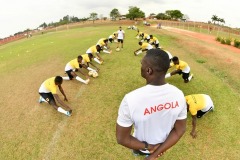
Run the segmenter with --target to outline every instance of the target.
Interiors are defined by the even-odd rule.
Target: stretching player
[[[138,42],[138,44],[142,47],[140,48],[135,51],[134,52],[135,57],[136,56],[143,52],[143,51],[147,51],[148,50],[153,49],[152,45],[148,44],[150,43],[142,42]]]
[[[172,73],[167,73],[165,77],[166,78],[168,78],[172,76],[177,74],[181,75],[182,73],[182,78],[183,78],[185,83],[187,83],[192,79],[193,75],[189,76],[190,74],[190,69],[189,65],[185,62],[178,59],[178,57],[174,56],[172,59],[173,62],[170,65],[170,67],[175,66],[176,68],[177,69],[171,72]]]
[[[80,68],[82,68],[82,63],[81,65],[83,58],[82,56],[78,56],[78,57],[72,60],[66,64],[65,69],[66,74],[67,72],[68,77],[63,77],[64,80],[72,80],[74,78],[79,81],[85,84],[88,84],[90,80],[89,77],[82,72],[81,72]],[[75,72],[76,71],[78,71],[88,79],[84,80],[78,76]]]
[[[195,94],[186,96],[185,97],[187,105],[187,110],[190,111],[190,112],[192,116],[192,130],[190,134],[193,137],[191,138],[196,138],[197,135],[196,130],[196,124],[197,118],[200,118],[205,114],[210,111],[213,111],[214,107],[213,102],[209,95],[203,94]]]
[[[64,97],[64,101],[68,101],[66,96],[61,86],[62,82],[63,82],[63,78],[60,76],[55,76],[57,77],[53,77],[46,80],[42,83],[39,89],[40,98],[39,99],[39,103],[46,102],[48,103],[52,106],[59,112],[64,114],[68,116],[71,116],[72,110],[69,106],[64,103],[59,97],[57,93],[57,86]],[[62,106],[68,109],[68,111],[64,109],[56,104],[56,101]]]

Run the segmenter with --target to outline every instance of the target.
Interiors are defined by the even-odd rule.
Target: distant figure
[[[201,118],[202,116],[210,111],[213,111],[214,109],[213,101],[212,100],[209,95],[203,94],[195,94],[186,96],[185,97],[187,105],[187,110],[190,111],[190,112],[192,116],[192,130],[190,134],[193,137],[191,138],[196,138],[197,135],[196,130],[196,124],[197,118]]]
[[[161,24],[160,21],[157,25],[157,29],[161,29]]]
[[[119,27],[119,30],[117,31],[117,39],[118,39],[118,44],[117,44],[117,48],[119,48],[119,46],[121,46],[121,48],[123,48],[123,42],[124,42],[125,34],[124,30],[123,31],[121,26]],[[119,44],[120,44],[120,45]]]
[[[59,97],[57,93],[57,86],[64,97],[64,101],[68,101],[68,100],[65,94],[63,89],[62,89],[61,85],[63,81],[63,78],[60,76],[55,76],[57,77],[53,77],[46,80],[42,83],[39,89],[40,98],[39,99],[39,103],[46,102],[50,104],[52,106],[59,112],[64,114],[68,116],[71,116],[72,110],[69,106],[64,103]],[[56,101],[62,106],[69,110],[68,111],[64,109],[56,104]]]
[[[183,78],[185,83],[187,83],[192,79],[193,75],[189,76],[190,74],[190,69],[189,65],[185,62],[178,59],[178,57],[174,56],[172,59],[172,64],[171,62],[170,67],[175,66],[176,68],[177,69],[173,71],[170,73],[166,74],[165,78],[168,78],[172,76],[177,74],[181,75],[182,73],[182,78]]]
[[[163,50],[157,49],[151,49],[153,50],[148,50],[141,62],[141,75],[146,81],[146,85],[135,90],[125,95],[119,107],[116,129],[116,134],[117,142],[123,146],[132,149],[134,155],[147,155],[146,160],[155,160],[170,148],[178,142],[185,132],[186,128],[187,108],[183,92],[173,85],[166,83],[164,77],[169,67],[169,57]],[[134,128],[133,135],[132,133],[133,127]]]

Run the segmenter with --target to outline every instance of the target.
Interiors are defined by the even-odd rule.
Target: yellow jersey
[[[57,90],[57,85],[55,83],[55,77],[51,77],[53,78],[50,78],[44,81],[44,87],[48,90],[53,94],[56,94]]]
[[[78,58],[76,58],[72,60],[69,62],[70,65],[73,69],[78,68],[79,68],[79,65]]]
[[[171,67],[174,66],[177,68],[175,69],[179,69],[183,71],[187,66],[188,68],[188,64],[186,62],[179,60],[179,64],[176,64],[176,65],[173,63],[170,64]]]
[[[90,53],[94,54],[98,52],[96,46],[97,45],[94,45],[88,49],[86,53]]]
[[[105,38],[101,38],[97,43],[97,45],[101,45],[99,46],[101,47],[106,45],[104,41],[105,40],[107,39]]]
[[[189,106],[189,110],[191,114],[191,115],[195,115],[198,113],[196,112],[202,109],[206,106],[206,102],[205,95],[203,94],[194,94],[192,95],[185,96],[186,101]]]
[[[89,54],[84,54],[82,55],[81,55],[83,59],[83,61],[88,63],[89,62],[91,61],[88,55]]]
[[[155,37],[151,38],[153,39],[150,38],[150,43],[155,43],[159,42],[157,38]]]

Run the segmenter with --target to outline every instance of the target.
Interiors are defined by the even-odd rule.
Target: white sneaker
[[[72,112],[72,110],[68,111],[67,111],[66,115],[70,117]]]
[[[41,103],[43,102],[42,97],[40,95],[38,102]]]

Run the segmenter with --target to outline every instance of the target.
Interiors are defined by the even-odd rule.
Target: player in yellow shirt
[[[171,72],[172,73],[167,73],[165,76],[165,78],[168,78],[172,76],[177,74],[181,75],[182,73],[182,78],[183,78],[185,83],[187,83],[192,79],[193,75],[189,76],[190,74],[190,69],[189,65],[186,62],[179,60],[179,58],[175,56],[172,59],[172,63],[170,64],[170,68],[171,67],[175,66],[176,68],[177,69]]]
[[[46,102],[50,104],[52,106],[59,112],[64,114],[68,116],[71,116],[72,110],[69,106],[64,103],[59,97],[57,93],[57,86],[64,97],[64,101],[68,101],[63,89],[61,86],[62,82],[63,82],[63,78],[60,76],[55,76],[57,77],[53,77],[46,80],[42,83],[39,89],[40,98],[39,99],[39,103]],[[57,105],[56,101],[62,106],[67,109],[68,109],[68,111]]]
[[[107,50],[111,48],[108,46],[108,39],[106,38],[102,38],[100,39],[99,40],[96,45],[99,45],[101,47],[101,51],[102,49],[104,53],[106,53],[110,54],[113,52]]]
[[[155,48],[159,48],[159,42],[157,38],[155,36],[151,35],[150,36],[150,41],[149,42],[150,44],[155,46]],[[161,47],[160,46],[160,48],[161,48]]]
[[[111,43],[115,41],[116,39],[116,34],[114,33],[110,35],[108,39],[109,42]]]
[[[185,96],[188,112],[189,110],[192,116],[192,130],[190,134],[193,138],[196,138],[197,134],[196,133],[196,122],[197,118],[200,118],[205,114],[210,111],[213,111],[214,107],[213,102],[209,95],[203,94],[195,94],[191,95]]]
[[[136,36],[137,40],[138,39],[141,37],[142,37],[143,32],[140,32],[138,29],[137,33],[138,32]]]
[[[80,68],[82,68],[83,67],[81,63],[82,63],[83,58],[82,56],[78,56],[78,57],[72,60],[66,64],[65,69],[66,74],[67,72],[68,77],[63,77],[64,80],[72,80],[74,78],[79,81],[85,84],[88,84],[90,80],[87,74],[86,76],[83,72],[81,72]],[[81,78],[74,72],[78,71],[88,79],[84,80]]]
[[[83,58],[81,63],[83,67],[89,70],[89,71],[93,71],[98,72],[100,69],[92,63],[91,62],[94,57],[93,54],[89,53],[90,54],[85,54],[81,55],[82,57]],[[96,68],[96,70],[92,68],[89,67],[89,63],[90,64],[94,67]]]
[[[136,56],[143,52],[144,51],[145,51],[149,50],[153,48],[152,45],[148,44],[150,43],[142,42],[138,42],[138,44],[142,47],[140,48],[135,51],[134,52],[135,57]]]
[[[149,34],[146,33],[142,33],[142,40],[147,41],[149,44],[150,38]]]
[[[103,60],[101,56],[100,55],[101,47],[98,45],[93,45],[93,46],[89,48],[86,52],[87,54],[91,54],[90,53],[95,57],[93,58],[94,60],[95,61],[99,64],[102,64],[103,62]]]

